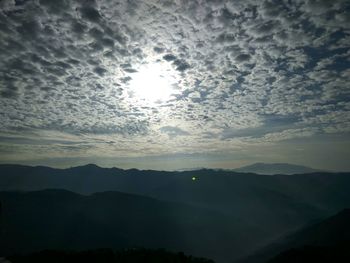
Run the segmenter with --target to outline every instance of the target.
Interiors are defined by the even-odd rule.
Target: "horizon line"
[[[229,168],[231,169],[226,168],[210,167],[194,167],[174,169],[164,170],[166,169],[146,169],[133,167],[129,168],[122,168],[115,166],[106,167],[95,163],[87,163],[79,165],[63,167],[56,167],[48,165],[41,165],[18,163],[0,163],[0,166],[17,166],[37,168],[40,167],[53,169],[60,170],[64,170],[82,167],[91,166],[97,167],[101,169],[116,169],[126,171],[134,170],[141,171],[145,171],[168,172],[187,172],[205,170],[221,171],[225,172],[248,173],[255,173],[251,172],[237,171],[240,169],[249,167],[257,164],[268,165],[287,165],[301,167],[314,170],[316,171],[307,173],[314,173],[318,172],[323,173],[349,173],[350,171],[340,171],[320,169],[315,168],[307,166],[296,164],[281,162],[274,162],[270,163],[260,162],[256,162],[250,164],[234,168]]]

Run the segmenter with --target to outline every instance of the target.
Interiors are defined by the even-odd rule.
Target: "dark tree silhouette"
[[[299,248],[294,248],[283,252],[269,261],[267,263],[306,263],[315,262],[320,263],[343,262],[350,262],[350,243],[344,243],[331,246],[306,246]]]

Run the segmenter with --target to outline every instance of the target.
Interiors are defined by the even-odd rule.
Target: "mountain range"
[[[324,171],[304,166],[285,163],[255,163],[250,165],[238,168],[233,170],[233,171],[259,174],[269,175],[282,174],[290,175],[295,174],[302,174],[320,172],[326,172]]]
[[[319,172],[328,172],[323,170],[311,168],[306,166],[292,164],[286,163],[263,163],[259,162],[233,169],[208,169],[211,170],[223,170],[236,172],[247,173],[251,173],[267,175],[284,174],[288,175],[297,174],[301,174]],[[193,171],[207,169],[209,168],[199,167],[195,168],[187,168],[175,170],[180,172],[187,171]]]
[[[204,255],[223,261],[228,258],[235,258],[232,247],[245,251],[249,243],[263,238],[257,236],[259,229],[245,224],[231,216],[210,210],[185,204],[163,201],[147,197],[117,192],[104,192],[85,196],[63,190],[44,190],[31,192],[0,192],[0,199],[2,203],[2,233],[0,243],[0,255],[10,255],[16,253],[26,253],[48,249],[88,249],[109,247],[118,248],[142,247],[153,248],[170,248],[177,251],[184,251],[190,254],[199,256]]]
[[[3,255],[14,252],[35,251],[45,248],[73,248],[80,249],[102,247],[120,248],[134,246],[144,246],[152,248],[163,247],[213,259],[219,262],[231,262],[244,258],[295,231],[326,218],[350,206],[350,174],[316,172],[308,174],[278,175],[273,176],[221,170],[200,169],[195,171],[173,172],[110,168],[101,168],[95,165],[89,165],[64,169],[10,165],[0,165],[0,199],[3,209],[3,244],[0,245]]]

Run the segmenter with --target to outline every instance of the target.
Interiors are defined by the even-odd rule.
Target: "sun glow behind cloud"
[[[178,93],[178,90],[176,90],[177,82],[177,78],[176,73],[169,65],[159,62],[143,65],[134,73],[132,73],[132,79],[129,84],[130,90],[129,95],[133,98],[137,100],[142,103],[149,104],[153,104],[165,102],[171,99],[172,95]]]
[[[328,169],[337,169],[342,165],[349,168],[350,109],[349,88],[350,75],[349,62],[350,25],[349,20],[349,1],[342,0],[328,1],[301,0],[291,1],[252,0],[222,1],[160,1],[156,0],[138,1],[10,1],[0,1],[0,105],[0,162],[11,162],[30,159],[65,158],[90,158],[96,163],[95,156],[105,160],[109,157],[113,166],[116,156],[128,158],[139,156],[180,156],[187,161],[192,158],[193,162],[187,166],[202,167],[214,160],[213,167],[234,167],[233,162],[291,162]],[[183,161],[172,161],[174,168],[184,168]],[[138,159],[136,164],[144,167],[152,165]],[[163,167],[164,161],[157,163],[152,158],[154,164]],[[195,159],[197,154],[204,154],[205,158]],[[217,153],[221,160],[213,158],[212,153]]]

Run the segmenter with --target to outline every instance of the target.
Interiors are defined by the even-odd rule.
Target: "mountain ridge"
[[[174,250],[181,251],[200,256],[204,255],[224,262],[235,255],[230,248],[230,245],[245,250],[247,246],[242,245],[252,242],[256,242],[255,234],[258,230],[230,216],[206,209],[187,204],[176,203],[143,196],[118,192],[111,192],[95,193],[87,196],[60,189],[48,189],[48,190],[28,192],[0,192],[2,223],[0,246],[0,254],[6,256],[16,253],[26,253],[38,251],[45,249],[81,249],[105,247],[122,248],[142,247],[151,248],[165,247]],[[218,248],[212,249],[217,243],[221,244]]]
[[[259,162],[249,165],[238,168],[232,170],[234,171],[241,172],[249,172],[259,174],[271,175],[280,174],[292,175],[293,174],[303,174],[307,173],[324,172],[331,172],[329,171],[325,171],[320,169],[316,169],[301,165],[292,164],[286,163],[266,163]]]
[[[186,168],[171,170],[142,169],[136,168],[128,168],[126,169],[113,166],[114,167],[103,167],[93,163],[89,163],[82,165],[73,166],[64,168],[59,168],[42,165],[10,164],[0,164],[0,167],[21,167],[42,168],[46,168],[58,170],[77,169],[97,169],[97,168],[109,170],[124,171],[141,171],[164,172],[176,172],[180,173],[206,170],[211,171],[239,172],[250,173],[254,173],[262,175],[283,174],[289,174],[287,175],[306,173],[322,172],[327,173],[342,173],[340,172],[327,170],[317,169],[301,165],[286,163],[271,163],[257,162],[248,165],[236,168],[231,169],[219,168],[197,167],[193,168]],[[283,171],[272,173],[267,169],[275,169],[290,169],[287,171]],[[262,173],[265,168],[267,173]],[[293,169],[297,171],[293,174]],[[347,171],[343,172],[346,173]]]
[[[268,262],[280,253],[284,255],[286,251],[290,251],[296,249],[300,249],[308,246],[317,247],[325,247],[341,245],[345,243],[350,244],[350,208],[345,208],[333,215],[317,222],[303,227],[292,233],[284,236],[261,249],[249,257],[238,262],[241,263],[261,263]],[[274,263],[274,260],[270,261]]]
[[[134,203],[134,211],[126,210],[133,214],[139,210],[143,211],[144,202],[149,203],[155,203],[146,214],[154,214],[154,207],[158,207],[160,203],[155,200],[164,201],[166,214],[159,214],[163,216],[154,220],[160,220],[164,216],[170,220],[185,222],[184,218],[176,218],[180,215],[173,214],[174,209],[170,209],[173,203],[180,204],[179,208],[188,211],[207,211],[210,219],[210,214],[217,216],[211,220],[226,220],[225,218],[235,219],[226,227],[237,227],[241,229],[253,228],[253,238],[244,254],[249,254],[259,246],[264,246],[281,236],[320,219],[325,218],[344,208],[350,207],[350,173],[320,173],[285,175],[261,175],[250,173],[243,173],[221,170],[211,170],[205,169],[194,171],[175,172],[132,169],[128,170],[108,168],[101,168],[95,165],[64,169],[57,169],[44,167],[16,166],[0,165],[0,197],[3,191],[21,191],[21,196],[30,191],[32,196],[37,196],[37,202],[44,202],[49,198],[39,197],[41,193],[55,199],[55,192],[63,203],[70,199],[99,200],[100,204],[95,209],[99,212],[94,213],[94,220],[115,209],[126,200],[130,200],[125,194],[137,196],[141,202]],[[78,223],[79,215],[75,215],[75,211],[80,211],[81,205],[67,211],[68,215],[73,213],[75,218],[67,221],[73,224]],[[244,256],[242,247],[231,259]],[[74,195],[52,190],[44,189],[60,189],[79,194]],[[213,236],[222,234],[226,231],[222,229],[218,232],[214,231]],[[192,225],[194,230],[204,222],[199,221],[198,225]],[[107,204],[111,206],[104,209],[98,208]],[[229,233],[226,238],[231,239],[234,233]],[[51,212],[60,217],[55,210]],[[192,223],[195,217],[191,212],[185,212],[193,215]],[[222,247],[230,244],[223,242]],[[112,205],[109,200],[116,200]],[[58,203],[60,208],[67,209]],[[192,232],[191,228],[185,231]]]

